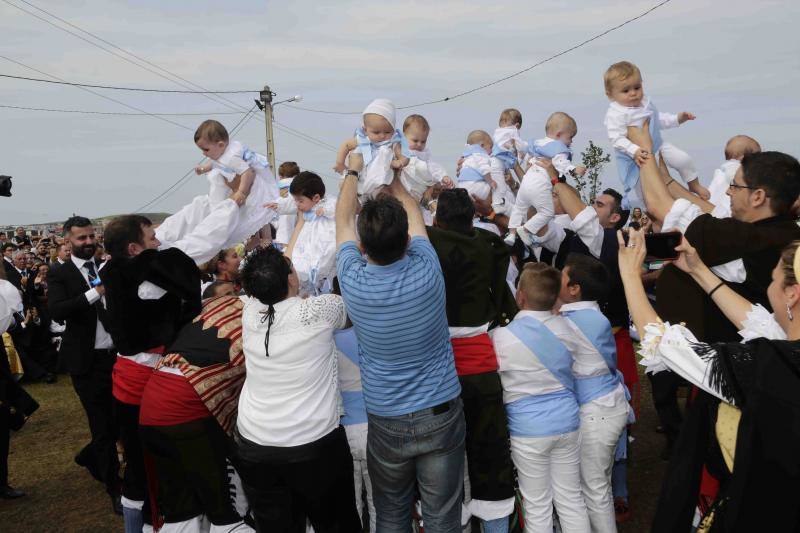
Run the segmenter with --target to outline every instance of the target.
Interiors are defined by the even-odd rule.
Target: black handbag
[[[12,177],[5,175],[0,175],[0,196],[8,197],[12,196],[11,192],[12,184]]]

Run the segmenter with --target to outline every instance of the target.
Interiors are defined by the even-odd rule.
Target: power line
[[[148,202],[134,211],[137,212],[141,212],[173,192],[177,191],[181,187],[188,181],[187,178],[195,172],[194,167],[193,167],[166,189]],[[253,105],[250,109],[230,131],[228,135],[232,135],[242,128],[255,114],[252,112],[256,109],[256,105]],[[206,158],[202,158],[198,163],[199,164],[203,162]]]
[[[103,94],[82,86],[76,86],[76,88],[95,95],[123,106],[136,111],[149,115],[157,119],[190,131],[193,129],[167,118],[150,113],[144,110]],[[38,73],[53,78],[57,80],[64,81],[56,76],[30,66],[21,62],[0,54],[0,58]]]
[[[307,134],[301,131],[281,123],[277,121],[273,120],[273,123],[280,129],[303,140],[331,150],[336,151],[337,147],[327,142]]]
[[[534,64],[503,77],[470,89],[446,97],[403,106],[397,106],[398,110],[410,109],[440,103],[448,102],[501,83],[521,75],[582,47],[646,16],[673,0],[663,0],[660,2],[634,17],[628,19],[623,22],[605,30],[573,46],[546,58]],[[286,105],[290,108],[309,112],[338,115],[360,115],[362,111],[334,111],[309,108],[293,105]]]
[[[163,93],[194,94],[230,94],[253,93],[260,92],[257,90],[223,91],[207,91],[185,90],[176,90],[139,88],[115,86],[91,84],[72,82],[61,80],[57,81],[37,78],[0,74],[0,77],[21,80],[61,85],[66,85],[78,87],[128,91]]]
[[[217,111],[202,113],[144,113],[122,112],[109,112],[85,110],[77,110],[33,107],[19,106],[0,104],[0,108],[34,111],[62,113],[84,114],[97,115],[124,116],[198,116],[221,115],[244,115],[247,111]]]
[[[26,0],[18,0],[25,4],[98,41],[105,44],[118,51],[137,60],[135,61],[82,36],[37,15],[6,0],[1,0],[17,9],[42,21],[55,28],[65,32],[97,48],[144,70],[187,89],[186,93],[200,95],[212,101],[223,104],[230,109],[247,112],[247,108],[222,96],[218,92],[212,91],[152,62],[121,47],[69,21]],[[137,62],[149,65],[152,69]]]

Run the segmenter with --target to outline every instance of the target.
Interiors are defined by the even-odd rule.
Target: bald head
[[[474,130],[468,135],[467,140],[467,144],[476,144],[483,145],[487,143],[491,146],[493,143],[491,136],[485,131],[481,130]]]
[[[761,152],[761,148],[758,142],[751,137],[744,135],[736,135],[727,142],[725,148],[725,156],[726,160],[733,160],[733,159],[741,161],[745,155]]]

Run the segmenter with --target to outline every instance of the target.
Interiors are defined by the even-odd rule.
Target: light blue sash
[[[509,432],[511,436],[520,437],[542,437],[568,433],[579,429],[579,407],[574,395],[566,389],[562,390],[546,394],[524,397],[505,406],[507,415]]]
[[[399,130],[395,130],[393,137],[389,140],[378,143],[374,143],[369,140],[363,127],[355,130],[355,135],[357,142],[357,147],[363,158],[365,167],[374,159],[375,153],[380,147],[400,142],[403,155],[409,157],[411,156],[406,138]]]
[[[514,319],[507,327],[507,330],[520,340],[539,360],[556,379],[570,392],[575,392],[575,382],[572,370],[573,356],[561,342],[558,337],[538,320],[529,316]]]
[[[639,186],[639,181],[640,177],[639,168],[633,159],[626,153],[619,150],[614,150],[618,172],[620,179],[623,184],[626,200],[623,204],[623,208],[646,207],[643,205],[634,205],[643,203],[643,198],[639,198],[640,194],[631,192]],[[653,154],[657,153],[661,149],[662,141],[660,130],[659,112],[654,105],[649,104],[653,111],[652,117],[650,118],[649,129],[653,144]],[[635,201],[631,202],[628,198],[630,196],[634,197]]]
[[[529,142],[529,146],[528,150],[533,156],[551,159],[559,154],[566,154],[570,162],[572,159],[572,151],[566,144],[560,141],[554,140],[540,146],[536,145],[534,141]]]
[[[513,169],[517,163],[517,159],[513,152],[501,148],[497,145],[495,145],[492,152],[492,156],[498,159],[503,165],[504,171],[508,171]]]

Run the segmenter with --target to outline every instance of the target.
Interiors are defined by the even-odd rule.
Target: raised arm
[[[644,261],[646,251],[643,232],[639,230],[629,230],[629,243],[626,245],[621,231],[616,232],[619,245],[618,260],[620,273],[630,313],[637,331],[642,335],[647,324],[661,322],[647,296],[641,278],[641,267]]]
[[[336,242],[337,248],[347,241],[356,241],[357,237],[355,225],[355,218],[358,204],[357,193],[357,189],[358,175],[350,174],[346,175],[342,184],[335,212],[336,234]],[[363,159],[360,154],[352,153],[349,159],[349,170],[359,172],[363,166]]]
[[[428,236],[418,201],[414,200],[402,184],[399,178],[399,172],[395,172],[394,178],[389,187],[390,192],[401,202],[406,212],[408,220],[408,229],[410,237],[418,236],[428,240]]]

